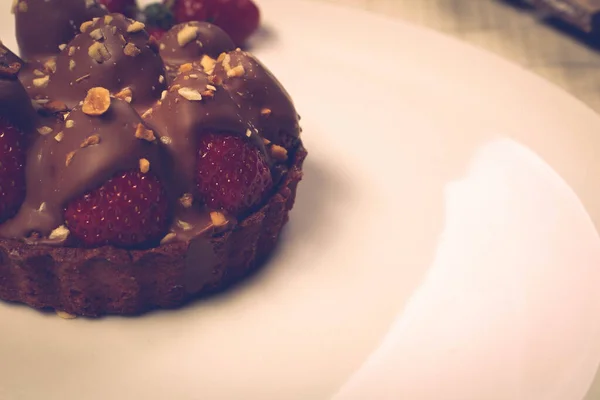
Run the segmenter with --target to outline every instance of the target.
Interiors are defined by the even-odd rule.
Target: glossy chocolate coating
[[[100,186],[119,172],[139,169],[139,159],[144,158],[150,161],[150,171],[160,176],[165,176],[160,147],[156,141],[151,142],[135,137],[136,126],[143,121],[132,107],[124,101],[112,98],[110,109],[102,116],[91,116],[84,114],[80,108],[74,109],[68,116],[65,122],[45,136],[40,135],[29,151],[26,168],[27,186],[27,193],[25,201],[18,214],[11,220],[0,226],[0,235],[10,238],[19,238],[28,237],[34,231],[45,237],[54,229],[63,224],[63,210],[67,201],[88,191]],[[91,135],[99,135],[100,143],[82,148],[82,143]],[[67,157],[70,152],[75,152],[71,162],[67,163]],[[60,141],[55,138],[59,132],[63,132]]]
[[[43,59],[58,54],[60,45],[69,43],[79,31],[80,24],[95,17],[101,17],[108,13],[104,7],[99,5],[93,0],[19,0],[14,9],[16,24],[16,35],[21,56],[26,60]]]
[[[6,47],[0,43],[0,115],[8,119],[14,125],[26,134],[33,134],[36,124],[38,118],[27,93],[17,78],[23,66],[23,61]]]
[[[235,45],[231,39],[221,28],[206,22],[199,22],[195,21],[176,25],[165,34],[159,42],[160,48],[160,55],[166,63],[178,65],[189,62],[199,61],[204,54],[212,58],[217,58],[221,53],[231,51],[235,49]],[[195,39],[180,43],[181,38],[179,38],[182,30],[191,28],[195,30]]]
[[[94,20],[84,28],[85,31],[76,36],[56,58],[55,71],[44,69],[44,74],[49,74],[48,84],[42,87],[36,86],[34,79],[41,77],[29,73],[22,79],[32,98],[42,98],[63,102],[69,109],[76,106],[85,96],[88,90],[93,87],[103,87],[116,94],[126,88],[132,91],[132,104],[140,113],[153,105],[166,87],[165,68],[156,46],[150,39],[146,31],[142,29],[131,32],[132,21],[119,14],[113,14]]]
[[[238,107],[240,115],[253,126],[254,130],[258,131],[260,135],[274,143],[289,148],[293,147],[300,133],[300,129],[298,121],[298,115],[289,94],[267,68],[249,53],[237,50],[220,57],[214,69],[214,74],[223,82],[222,86],[229,94]],[[236,73],[235,69],[240,67],[240,73]]]

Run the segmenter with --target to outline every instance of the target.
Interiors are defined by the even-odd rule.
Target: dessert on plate
[[[272,253],[294,203],[297,185],[302,177],[302,164],[307,154],[300,139],[299,117],[287,92],[270,72],[252,55],[239,49],[222,29],[203,21],[177,24],[158,41],[148,34],[143,23],[106,10],[91,0],[20,0],[14,3],[20,58],[4,46],[0,46],[0,299],[53,309],[74,315],[135,314],[154,308],[174,308],[195,297],[221,289],[250,272]]]

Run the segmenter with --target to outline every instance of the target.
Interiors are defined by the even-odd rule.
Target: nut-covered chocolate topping
[[[153,105],[166,87],[165,71],[163,62],[159,55],[156,43],[151,40],[142,23],[130,20],[119,14],[112,14],[83,23],[80,28],[82,32],[73,39],[48,66],[48,60],[42,68],[38,67],[38,73],[28,74],[23,79],[24,84],[32,97],[62,102],[70,109],[76,106],[86,95],[88,90],[93,87],[104,87],[114,95],[131,103],[141,113]]]
[[[234,50],[235,46],[232,40],[221,28],[206,22],[199,22],[195,21],[176,25],[165,34],[159,42],[160,54],[163,59],[166,63],[178,65],[183,63],[199,61],[204,54],[213,58],[217,58],[219,54]]]
[[[63,209],[68,201],[101,185],[119,172],[138,169],[140,159],[149,160],[153,172],[160,176],[165,173],[160,169],[163,164],[158,143],[137,138],[135,132],[142,120],[132,107],[123,100],[112,98],[108,110],[100,115],[87,115],[80,106],[70,112],[64,122],[52,131],[39,137],[30,149],[26,165],[27,187],[26,199],[18,214],[11,220],[0,226],[0,235],[9,238],[24,238],[36,231],[45,238],[55,229],[63,224]]]
[[[79,31],[80,24],[93,18],[103,16],[108,13],[105,8],[97,4],[95,0],[17,0],[13,6],[16,22],[16,35],[21,56],[27,60],[42,59],[58,54],[60,50],[59,46],[68,44]]]
[[[240,113],[254,128],[264,138],[275,144],[288,148],[293,146],[300,133],[300,129],[298,121],[298,115],[288,93],[268,69],[249,53],[237,50],[220,55],[214,69],[214,74],[222,83],[223,88],[228,92],[238,107]]]
[[[0,115],[6,118],[27,135],[34,132],[37,120],[37,116],[30,99],[25,90],[17,78],[23,66],[23,61],[17,56],[0,43]]]

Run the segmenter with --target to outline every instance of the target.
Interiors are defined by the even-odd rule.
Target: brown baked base
[[[109,314],[132,315],[156,308],[172,308],[177,307],[196,297],[220,290],[243,277],[260,264],[274,249],[282,229],[294,204],[297,186],[302,177],[302,164],[307,154],[301,144],[294,156],[292,164],[279,189],[261,209],[243,220],[231,230],[194,239],[189,242],[175,242],[147,250],[130,251],[109,246],[92,249],[53,247],[42,245],[29,245],[20,241],[0,239],[0,300],[24,303],[35,308],[61,310],[73,315],[98,316]]]

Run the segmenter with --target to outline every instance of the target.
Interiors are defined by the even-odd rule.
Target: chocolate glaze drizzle
[[[227,223],[215,227],[208,210],[196,202],[190,207],[178,200],[195,192],[196,138],[204,132],[235,134],[247,138],[264,153],[271,164],[275,182],[287,172],[287,160],[271,156],[270,146],[280,145],[292,153],[297,145],[299,134],[298,116],[287,92],[264,66],[248,53],[233,49],[233,43],[222,30],[207,23],[189,23],[176,26],[157,44],[150,39],[142,24],[117,14],[108,15],[92,2],[81,0],[28,0],[28,11],[17,13],[17,28],[21,52],[33,60],[10,77],[7,89],[3,88],[4,80],[0,80],[0,105],[12,103],[15,113],[15,125],[29,133],[40,118],[48,127],[43,136],[37,133],[28,153],[26,170],[28,195],[16,216],[0,226],[0,237],[63,245],[60,240],[53,242],[46,239],[51,232],[63,224],[63,209],[69,200],[99,186],[119,172],[137,168],[140,157],[150,160],[151,169],[167,187],[174,214],[172,226],[165,235],[172,240],[191,241],[207,232],[229,228],[237,223],[235,216],[226,216]],[[80,23],[81,34],[66,30],[44,38],[44,44],[30,44],[26,26],[41,18],[46,24],[51,9],[54,25],[61,26],[65,18]],[[81,103],[90,88],[104,87],[113,95],[108,112],[100,116],[89,116],[82,112]],[[150,141],[137,138],[134,131],[140,123],[154,132],[156,140]],[[17,79],[17,75],[43,113],[37,117],[25,92]],[[97,135],[100,142],[87,146],[81,145],[92,135]],[[57,8],[64,3],[72,5],[69,12]],[[91,12],[101,16],[88,21]],[[58,54],[58,44],[68,42]],[[43,36],[38,29],[35,34],[36,40]],[[35,231],[42,239],[30,238]],[[170,70],[167,77],[164,60]]]

